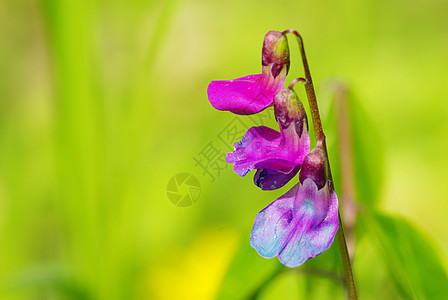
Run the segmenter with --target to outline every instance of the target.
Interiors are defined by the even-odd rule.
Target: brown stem
[[[321,120],[316,97],[308,64],[303,43],[303,40],[300,34],[294,30],[290,29],[283,32],[283,34],[290,33],[294,34],[297,38],[302,58],[306,80],[305,87],[311,112],[316,140],[323,133]],[[343,263],[346,282],[349,296],[350,299],[357,299],[356,289],[349,256],[342,222],[340,213],[338,211],[339,223],[339,228],[337,232],[337,236],[341,258]],[[328,173],[331,184],[334,189],[334,186],[328,157],[328,153],[325,138],[322,144],[322,148],[327,158],[328,164]]]

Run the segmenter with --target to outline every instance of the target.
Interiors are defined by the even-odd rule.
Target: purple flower
[[[213,107],[219,110],[230,111],[236,114],[244,115],[253,114],[261,111],[272,104],[274,95],[283,88],[286,76],[289,69],[289,49],[286,37],[281,32],[273,31],[269,31],[265,37],[262,52],[262,66],[263,64],[262,74],[250,75],[232,80],[220,81],[213,81],[209,84],[207,92],[209,100]]]
[[[257,214],[251,234],[251,246],[262,256],[266,258],[272,258],[278,255],[279,261],[286,266],[291,267],[299,266],[307,260],[320,254],[331,246],[338,228],[338,200],[326,173],[326,162],[324,154],[319,144],[313,151],[308,154],[303,163],[301,172],[299,176],[300,182],[285,194],[273,202]]]
[[[274,109],[276,118],[280,128],[280,132],[264,126],[250,128],[243,137],[241,141],[234,144],[235,151],[227,154],[226,159],[227,163],[234,163],[234,171],[241,176],[245,176],[251,169],[257,169],[254,179],[255,184],[265,190],[275,189],[281,187],[297,174],[304,159],[310,149],[310,142],[308,132],[308,126],[306,114],[304,108],[297,95],[292,89],[287,88],[280,91],[274,96]]]
[[[234,151],[226,155],[226,162],[234,164],[233,170],[240,176],[244,176],[250,171],[255,169],[254,183],[265,191],[282,187],[300,171],[298,184],[281,197],[274,201],[256,215],[251,234],[250,245],[262,256],[268,258],[278,257],[281,263],[289,267],[295,267],[320,254],[331,246],[339,226],[338,209],[338,200],[327,172],[328,163],[326,159],[326,155],[322,149],[323,133],[319,138],[315,149],[310,152],[309,128],[305,109],[292,88],[297,82],[306,80],[302,78],[295,79],[288,88],[283,89],[290,62],[288,42],[284,34],[276,31],[270,31],[265,36],[262,52],[262,74],[250,75],[232,80],[210,82],[207,92],[209,100],[214,108],[242,115],[257,113],[274,104],[275,117],[279,125],[279,131],[263,126],[249,128],[239,143],[234,143]]]

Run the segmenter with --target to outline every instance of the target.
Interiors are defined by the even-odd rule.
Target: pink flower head
[[[232,80],[218,81],[213,81],[209,84],[207,92],[209,100],[213,107],[219,110],[228,111],[238,114],[243,115],[253,114],[261,111],[272,104],[274,95],[284,86],[285,79],[289,69],[289,49],[286,37],[281,32],[271,31],[265,35],[262,53],[262,74],[250,75]]]
[[[273,202],[256,215],[251,235],[251,245],[262,257],[271,258],[278,256],[280,262],[288,267],[295,267],[320,254],[329,248],[333,241],[338,228],[338,200],[326,173],[327,162],[320,145],[308,154],[303,163],[301,172],[299,176],[300,182],[285,194]]]
[[[280,91],[274,96],[274,109],[276,118],[280,128],[280,132],[264,126],[250,128],[243,137],[241,141],[234,144],[235,151],[227,154],[226,159],[227,163],[234,163],[234,171],[241,176],[245,176],[251,169],[259,169],[255,176],[255,184],[265,190],[269,190],[279,188],[288,182],[298,171],[310,148],[310,142],[308,132],[308,126],[306,114],[304,108],[297,95],[292,89],[287,88]]]

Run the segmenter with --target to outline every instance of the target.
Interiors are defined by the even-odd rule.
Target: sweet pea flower
[[[276,118],[280,128],[280,132],[264,126],[254,127],[250,128],[245,134],[240,142],[234,144],[235,151],[227,154],[226,159],[227,163],[234,163],[234,171],[241,176],[245,176],[250,170],[254,169],[258,170],[254,178],[255,184],[264,190],[270,190],[279,188],[285,184],[296,175],[302,163],[310,149],[310,141],[308,131],[308,124],[305,110],[296,93],[290,88],[286,88],[276,93],[274,100],[274,110]]]
[[[283,88],[286,76],[288,72],[290,63],[289,56],[289,49],[287,39],[281,32],[273,31],[269,31],[264,38],[262,53],[262,74],[250,75],[232,80],[218,81],[213,81],[209,84],[207,92],[209,100],[213,107],[219,110],[228,111],[242,115],[254,114],[263,110],[272,104],[274,95]]]
[[[299,175],[299,183],[256,215],[251,235],[250,245],[264,258],[271,258],[278,256],[279,261],[287,267],[296,267],[302,264],[307,260],[313,258],[329,248],[333,241],[338,228],[338,199],[327,176],[327,162],[319,140],[315,149],[308,154],[302,165],[302,169]]]

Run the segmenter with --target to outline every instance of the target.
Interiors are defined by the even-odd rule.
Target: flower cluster
[[[283,88],[290,64],[287,38],[282,32],[270,31],[265,36],[262,52],[262,74],[251,75],[229,81],[212,81],[208,88],[208,99],[216,109],[244,115],[257,113],[270,106],[274,106],[274,114],[279,127],[279,131],[263,126],[249,128],[240,142],[234,144],[235,150],[226,156],[226,162],[234,164],[234,172],[243,177],[251,170],[255,170],[254,183],[263,190],[279,189],[296,176],[299,171],[299,181],[292,189],[270,204],[256,215],[251,235],[250,245],[262,256],[268,258],[278,257],[281,263],[289,267],[295,267],[327,250],[332,243],[338,227],[338,200],[328,176],[326,155],[322,149],[322,136],[318,140],[315,148],[310,153],[310,142],[307,117],[304,107],[292,87]]]

